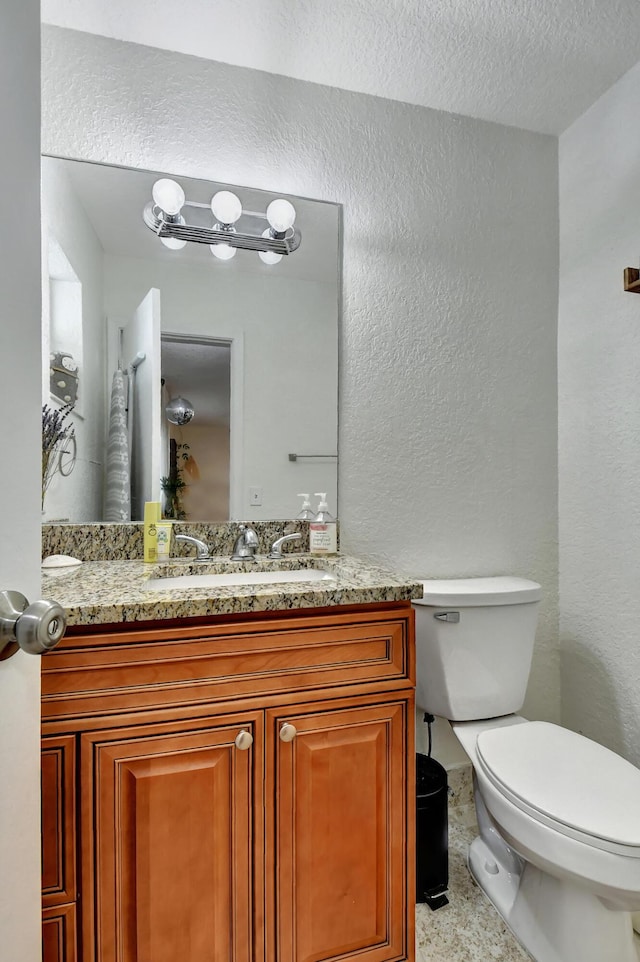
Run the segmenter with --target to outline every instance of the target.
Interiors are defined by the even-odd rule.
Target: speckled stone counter
[[[102,561],[86,562],[72,569],[59,569],[52,573],[43,570],[42,595],[56,600],[67,610],[68,626],[126,623],[153,620],[164,620],[237,613],[281,610],[408,600],[422,596],[422,586],[350,557],[336,556],[323,558],[302,554],[278,562],[259,557],[258,563],[231,563],[227,557],[200,562],[181,560],[147,565],[140,561]],[[292,570],[292,581],[286,583],[221,586],[204,588],[148,587],[147,582],[152,579],[198,574],[256,571],[266,572]],[[294,581],[297,568],[315,568],[330,574],[336,579],[307,583]]]
[[[124,523],[95,522],[83,524],[65,523],[43,523],[42,528],[42,558],[56,554],[70,555],[84,561],[108,561],[143,558],[143,524],[138,522]],[[212,556],[230,556],[239,531],[239,523],[250,524],[257,533],[262,550],[266,552],[275,539],[285,534],[297,532],[301,534],[301,540],[294,545],[284,545],[284,552],[299,552],[308,550],[308,523],[296,520],[268,521],[249,521],[243,522],[173,522],[173,534],[192,535],[206,542]],[[172,553],[179,557],[188,557],[194,553],[189,545],[174,543]]]

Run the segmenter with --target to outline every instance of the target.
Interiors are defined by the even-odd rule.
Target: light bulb
[[[227,190],[223,190],[216,193],[213,197],[211,203],[211,208],[216,220],[222,224],[232,224],[236,222],[242,214],[242,207],[241,202],[237,195]]]
[[[284,255],[269,251],[259,251],[258,253],[259,257],[265,264],[272,265],[279,263],[282,259]]]
[[[258,251],[259,258],[266,264],[271,265],[279,263],[282,259],[283,255],[272,251]],[[269,228],[262,232],[262,237],[272,237],[271,232]]]
[[[168,178],[162,178],[154,183],[152,191],[152,196],[155,204],[166,214],[173,217],[179,213],[185,202],[185,193],[181,186],[173,180]]]
[[[161,237],[160,239],[164,246],[171,250],[178,250],[182,249],[187,245],[187,241],[178,238],[170,237]]]
[[[282,198],[273,201],[268,205],[266,213],[267,219],[274,231],[278,233],[285,233],[288,229],[292,227],[295,220],[296,214],[294,206],[288,201]]]
[[[185,247],[187,243],[186,240],[174,237],[162,237],[161,235],[160,239],[164,246],[171,250],[179,250]],[[185,218],[181,216],[177,216],[172,222],[182,225],[185,225]]]
[[[219,259],[224,260],[228,260],[234,257],[237,249],[228,244],[222,243],[210,245],[211,252]]]

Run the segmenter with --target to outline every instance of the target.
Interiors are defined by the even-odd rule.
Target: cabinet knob
[[[236,748],[242,751],[248,750],[253,743],[253,735],[248,731],[244,730],[239,732],[235,739]]]
[[[282,742],[290,742],[294,740],[297,734],[297,731],[294,725],[287,723],[283,723],[280,729],[279,737]]]

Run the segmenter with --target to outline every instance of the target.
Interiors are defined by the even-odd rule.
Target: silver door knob
[[[7,657],[14,653],[19,647],[29,654],[43,654],[56,646],[63,636],[66,628],[66,614],[62,606],[55,602],[42,600],[29,604],[25,596],[16,591],[0,591],[0,656]]]
[[[239,732],[235,739],[235,744],[238,749],[244,751],[249,749],[253,743],[253,735],[248,731],[244,730]]]
[[[284,742],[290,742],[294,740],[297,734],[297,731],[294,725],[287,723],[283,723],[280,729],[279,736],[280,740]]]

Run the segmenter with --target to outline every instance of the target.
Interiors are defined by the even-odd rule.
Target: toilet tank
[[[523,704],[531,664],[541,589],[537,583],[517,577],[490,577],[423,582],[423,599],[413,601],[416,618],[417,705],[424,710],[457,721],[490,718],[519,711]]]

